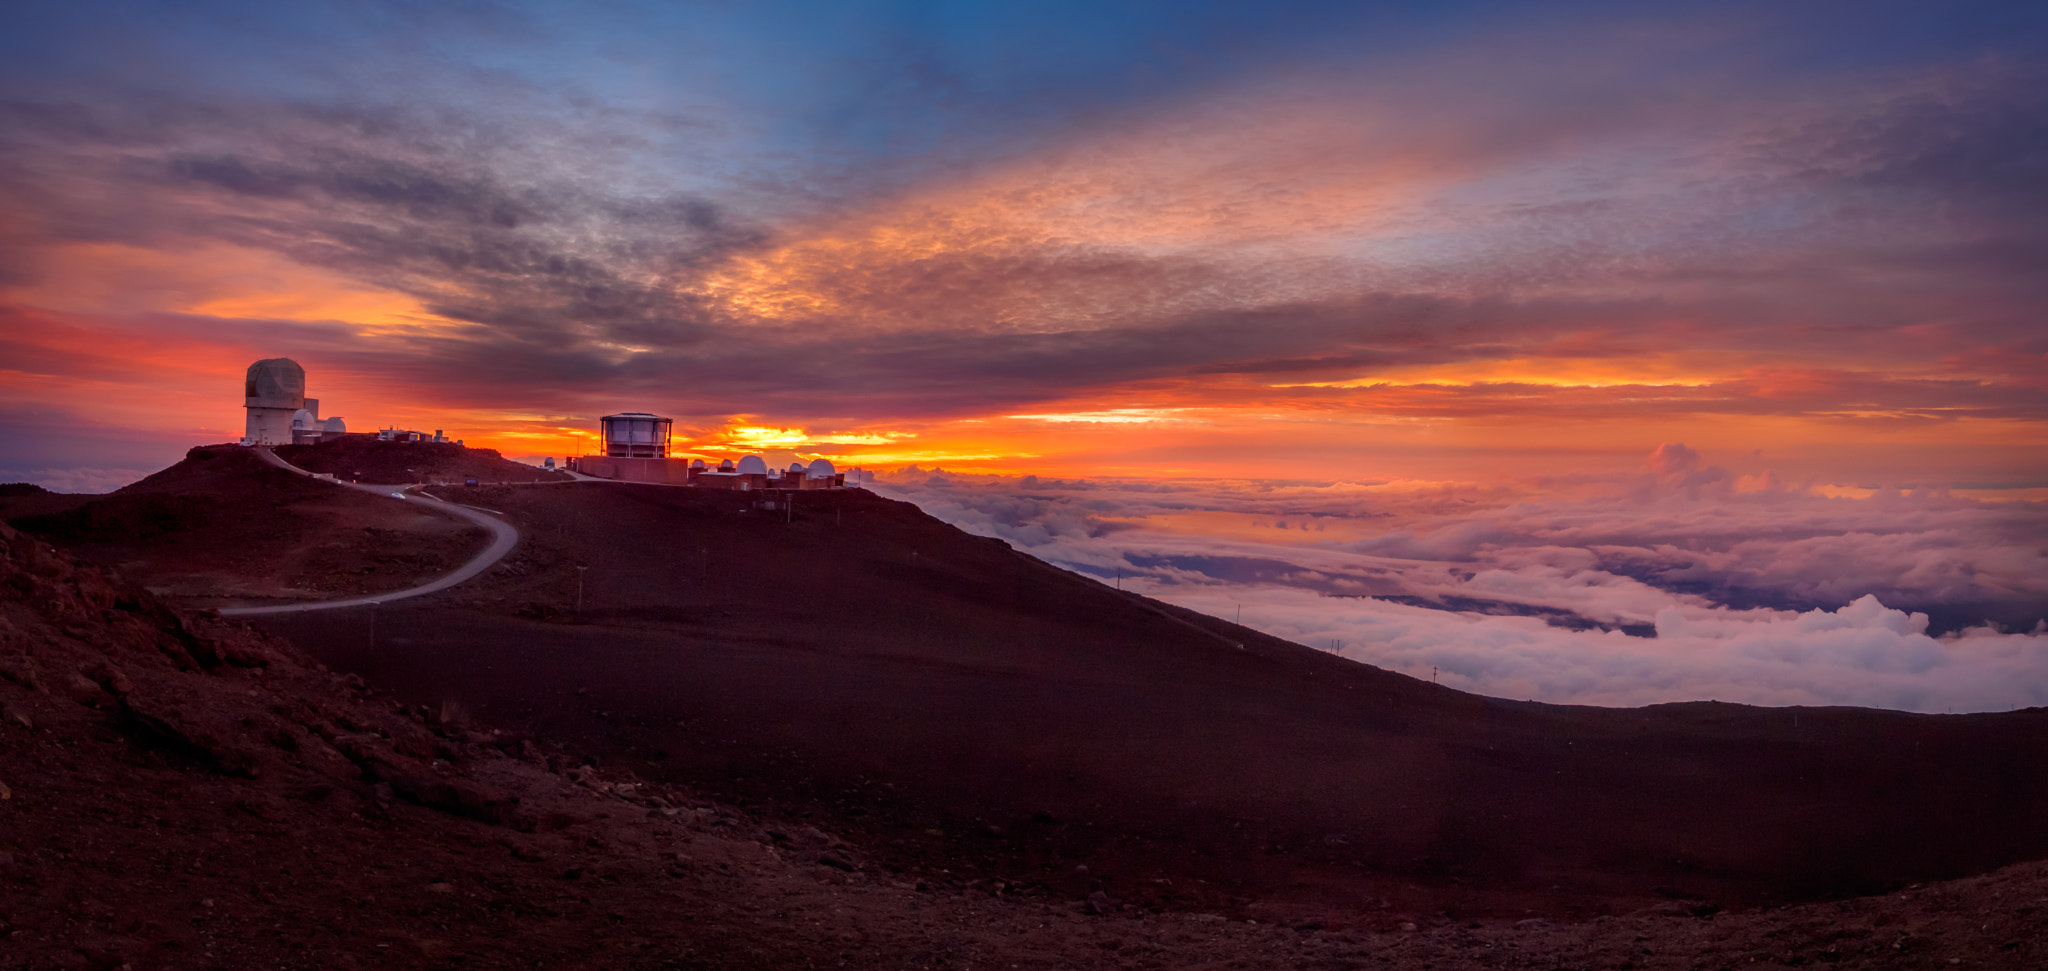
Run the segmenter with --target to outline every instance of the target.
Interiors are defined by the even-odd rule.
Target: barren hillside
[[[194,448],[184,461],[104,497],[24,493],[0,509],[0,516],[19,528],[112,569],[160,594],[195,605],[320,599],[401,589],[448,572],[476,553],[488,542],[482,530],[429,509],[312,480],[266,464],[249,450],[233,445]]]
[[[1867,899],[1735,914],[1672,901],[1640,913],[1581,923],[1407,915],[1388,932],[1298,922],[1292,926],[1147,905],[1094,890],[1083,897],[969,875],[972,859],[908,866],[818,820],[755,815],[688,789],[589,765],[550,742],[467,720],[458,708],[408,706],[241,626],[181,613],[26,536],[0,525],[0,883],[0,968],[236,967],[939,968],[1647,968],[1832,966],[1850,968],[2040,967],[2048,956],[2048,868],[2036,864]]]
[[[344,480],[377,483],[461,482],[470,477],[485,483],[567,481],[568,474],[543,470],[502,458],[495,449],[465,447],[454,443],[378,441],[374,435],[355,434],[320,444],[275,446],[276,455],[307,471],[334,475]]]
[[[319,655],[418,700],[457,699],[494,719],[660,777],[774,810],[837,820],[902,864],[967,858],[983,878],[1060,895],[1102,890],[1147,905],[1384,927],[1406,914],[1589,916],[1660,904],[1734,907],[1864,893],[2046,857],[2048,711],[1940,717],[1860,709],[1767,709],[1703,702],[1627,710],[1546,706],[1463,695],[1114,591],[865,492],[801,495],[795,512],[754,509],[750,497],[672,488],[585,484],[543,489],[444,490],[448,496],[505,512],[528,536],[519,552],[488,576],[444,596],[367,615],[265,621]]]

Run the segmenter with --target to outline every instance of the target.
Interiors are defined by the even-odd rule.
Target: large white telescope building
[[[248,368],[245,382],[246,432],[241,444],[257,446],[312,443],[345,434],[345,422],[340,418],[319,419],[319,399],[305,397],[305,371],[299,364],[287,358],[258,360]]]

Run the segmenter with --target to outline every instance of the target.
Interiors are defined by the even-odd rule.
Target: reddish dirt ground
[[[314,600],[403,589],[450,572],[486,546],[490,537],[474,526],[423,507],[315,481],[266,464],[239,445],[195,448],[181,463],[106,496],[72,496],[16,489],[13,496],[0,496],[0,519],[106,566],[164,596],[196,605]]]
[[[17,482],[0,484],[0,521],[10,521],[21,518],[63,512],[99,498],[98,494],[59,493],[50,491],[38,485]]]
[[[521,549],[486,577],[435,599],[386,608],[373,633],[368,616],[266,619],[265,627],[416,702],[460,701],[496,724],[546,737],[646,777],[693,787],[765,812],[826,821],[894,866],[947,868],[1051,897],[1104,893],[1129,904],[1332,927],[1390,928],[1428,917],[1577,919],[1662,906],[1709,910],[1862,894],[2048,856],[2048,710],[1948,717],[1853,709],[1766,709],[1702,703],[1625,710],[1557,707],[1479,698],[1391,674],[1112,590],[861,491],[801,496],[794,516],[752,508],[751,496],[595,482],[543,489],[441,489],[448,497],[503,511],[527,534]],[[580,564],[585,609],[575,610]]]
[[[1733,913],[1671,900],[1643,912],[1575,923],[1417,915],[1384,932],[1149,907],[1101,893],[1079,898],[970,874],[971,857],[950,866],[900,867],[824,823],[750,813],[689,789],[582,764],[546,742],[468,722],[457,708],[406,706],[247,628],[185,613],[0,525],[0,935],[0,968],[1120,968],[1434,968],[2030,968],[2048,965],[2048,866],[2033,864],[1869,898]]]
[[[276,446],[273,450],[279,457],[307,471],[334,475],[344,480],[371,483],[461,483],[469,477],[486,484],[499,483],[569,481],[570,475],[505,460],[496,450],[430,442],[411,443],[378,441],[374,435],[349,435],[337,440],[311,445]]]

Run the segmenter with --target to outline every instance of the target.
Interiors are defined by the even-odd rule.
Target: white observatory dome
[[[812,461],[807,468],[807,475],[812,478],[831,478],[836,472],[834,465],[828,460],[821,457]]]
[[[699,458],[692,461],[689,467],[696,470],[703,470],[708,467],[704,459]]]
[[[321,427],[319,420],[313,417],[310,411],[303,409],[299,409],[292,415],[291,424],[294,431],[318,431]]]
[[[248,407],[282,408],[299,409],[304,405],[305,371],[299,364],[287,358],[258,360],[248,368],[245,384],[245,395]]]
[[[741,474],[752,474],[767,475],[768,468],[763,457],[756,455],[746,455],[739,460],[737,471]]]
[[[324,432],[337,435],[344,434],[346,431],[345,421],[340,417],[332,417],[322,421],[322,428]]]
[[[806,468],[802,462],[793,462],[786,472],[800,475],[804,473]]]

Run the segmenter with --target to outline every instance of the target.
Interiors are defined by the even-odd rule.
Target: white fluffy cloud
[[[1941,639],[1925,634],[1926,617],[1889,608],[1869,595],[1834,611],[1715,610],[1671,604],[1659,613],[1653,637],[1555,627],[1538,617],[1489,615],[1431,609],[1372,599],[1334,599],[1299,590],[1266,587],[1239,591],[1158,587],[1143,592],[1227,618],[1242,605],[1246,625],[1362,661],[1486,695],[1574,704],[1629,705],[1708,699],[1770,705],[1858,705],[1922,711],[1998,710],[2048,703],[2048,637],[1975,628]]]
[[[1639,477],[1486,487],[1422,483],[1065,481],[910,472],[877,484],[974,533],[1001,537],[1055,564],[1100,576],[1123,574],[1127,588],[1245,624],[1292,640],[1485,695],[1619,706],[1703,698],[1764,704],[1848,704],[1930,711],[1996,710],[2048,703],[2048,515],[2039,503],[1978,501],[1937,493],[1838,498],[1761,481],[1742,483],[1683,446],[1664,446]]]

